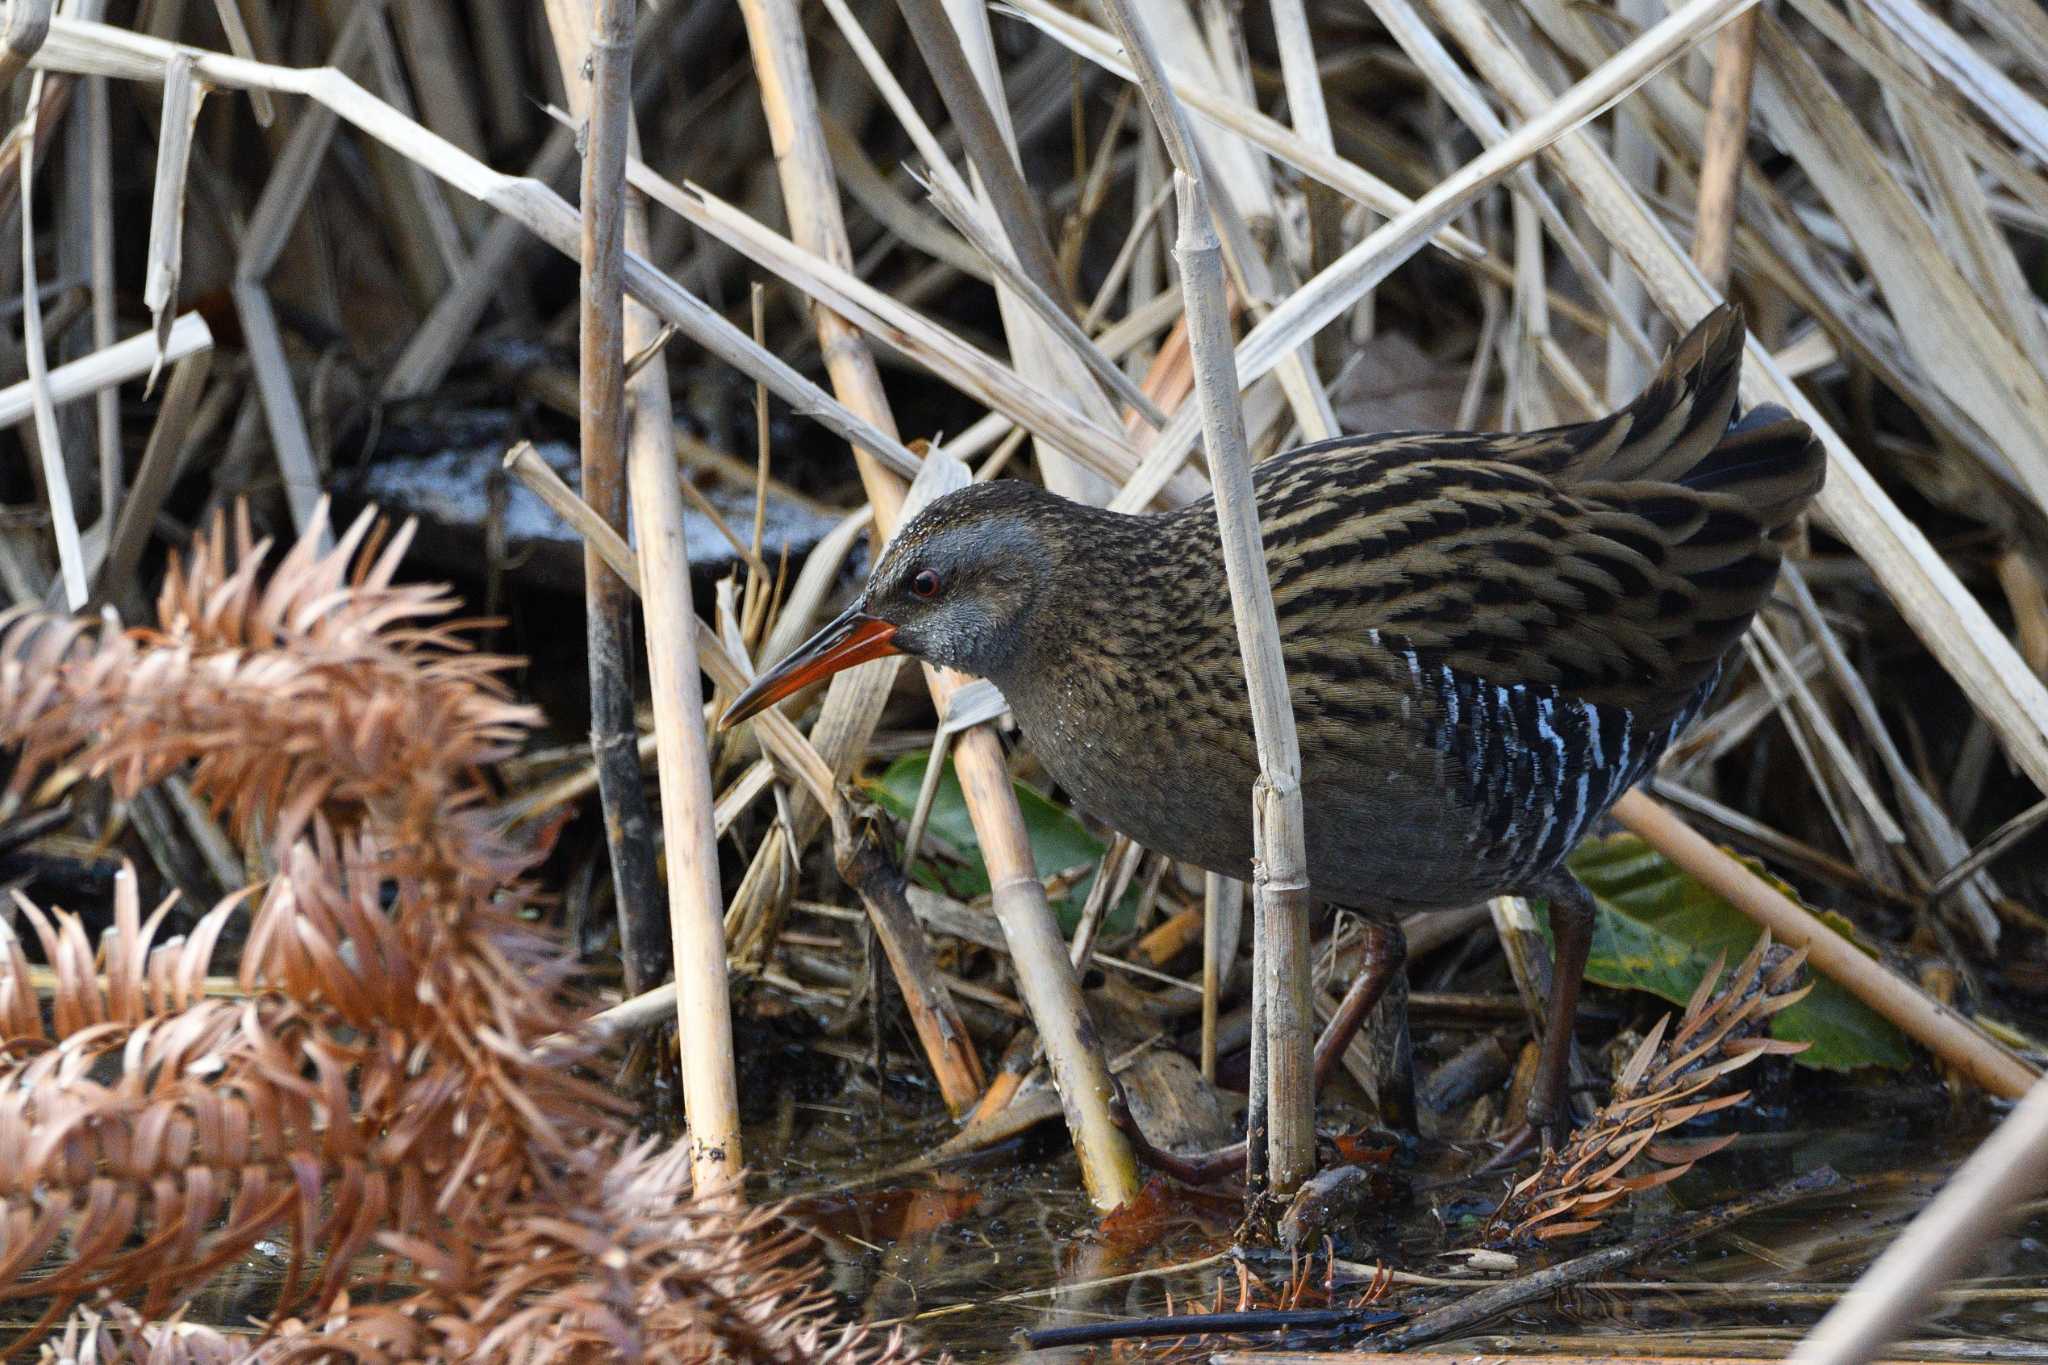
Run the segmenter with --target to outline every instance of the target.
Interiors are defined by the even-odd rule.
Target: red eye
[[[927,568],[918,571],[910,581],[910,591],[916,598],[928,600],[937,596],[941,588],[941,582],[937,573],[931,569]]]

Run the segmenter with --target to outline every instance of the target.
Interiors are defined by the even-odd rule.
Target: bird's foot
[[[1243,1172],[1247,1148],[1243,1141],[1213,1151],[1184,1157],[1154,1145],[1132,1115],[1123,1091],[1121,1080],[1113,1077],[1112,1119],[1131,1141],[1134,1154],[1140,1162],[1164,1172],[1182,1183],[1193,1186],[1208,1186],[1235,1172]]]
[[[1479,1167],[1475,1174],[1482,1175],[1509,1168],[1518,1163],[1534,1149],[1540,1136],[1537,1128],[1525,1122],[1510,1133],[1499,1151]],[[1545,1150],[1552,1150],[1546,1141]]]

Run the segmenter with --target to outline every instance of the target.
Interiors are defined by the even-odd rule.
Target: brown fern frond
[[[484,808],[483,768],[512,753],[538,713],[507,698],[500,676],[511,661],[470,652],[442,589],[391,582],[405,531],[378,557],[364,547],[373,521],[367,512],[324,554],[324,506],[306,535],[263,582],[258,579],[268,542],[254,541],[241,517],[232,538],[221,520],[169,574],[155,629],[120,630],[111,624],[25,612],[0,617],[0,744],[19,746],[14,792],[61,763],[79,762],[125,796],[180,769],[237,833],[263,832],[280,853],[300,837],[317,811],[338,828],[375,827],[390,850],[481,880],[507,882],[529,865],[530,853],[502,838]]]
[[[1795,986],[1806,954],[1774,948],[1766,931],[1723,985],[1724,956],[1706,973],[1675,1025],[1671,1016],[1663,1016],[1617,1073],[1610,1102],[1554,1152],[1547,1153],[1535,1172],[1512,1186],[1486,1225],[1482,1240],[1489,1246],[1555,1239],[1594,1230],[1626,1197],[1676,1180],[1698,1161],[1732,1143],[1734,1134],[1687,1142],[1660,1141],[1662,1135],[1697,1118],[1740,1103],[1748,1091],[1715,1093],[1720,1081],[1763,1056],[1797,1054],[1809,1045],[1773,1040],[1763,1033],[1769,1017],[1804,998],[1812,986]],[[1625,1174],[1642,1162],[1662,1163],[1633,1176]]]
[[[621,1361],[750,1362],[760,1365],[892,1365],[918,1358],[898,1336],[880,1337],[838,1321],[818,1283],[809,1239],[772,1208],[743,1209],[691,1200],[686,1149],[634,1144],[613,1152],[593,1198],[581,1207],[530,1211],[472,1249],[389,1237],[390,1248],[420,1265],[429,1289],[395,1302],[359,1306],[318,1333],[282,1337],[274,1359],[414,1359],[560,1365]]]
[[[58,763],[106,777],[124,795],[179,768],[240,834],[269,838],[279,874],[203,915],[188,937],[160,941],[168,906],[144,916],[132,873],[117,880],[112,928],[95,949],[78,917],[19,901],[22,932],[0,927],[0,1181],[0,1300],[47,1305],[13,1352],[71,1314],[52,1351],[108,1359],[446,1361],[689,1360],[875,1362],[909,1359],[898,1339],[875,1340],[836,1321],[802,1236],[776,1214],[693,1203],[686,1152],[632,1145],[621,1102],[574,1072],[578,1048],[535,1044],[573,1030],[566,952],[526,920],[533,851],[500,830],[486,806],[486,767],[517,745],[533,715],[504,696],[501,661],[468,653],[441,591],[393,584],[405,534],[378,553],[366,518],[321,553],[318,525],[264,578],[264,549],[238,514],[232,534],[219,523],[168,581],[154,631],[28,615],[0,619],[0,741],[20,747],[16,792]],[[255,1344],[170,1330],[191,1294],[262,1239],[282,1243],[291,1257],[272,1325]],[[204,997],[209,960],[229,920],[251,916],[239,964],[240,1002]],[[397,1256],[374,1293],[349,1294],[364,1251]],[[31,948],[49,963],[55,984],[46,1006],[28,982]]]
[[[448,1162],[446,1136],[416,1152],[402,1138],[428,1124],[452,1128],[459,1117],[435,1097],[437,1076],[392,1034],[360,1030],[320,1006],[266,991],[242,1002],[202,997],[211,949],[241,900],[232,897],[203,918],[189,939],[151,944],[163,911],[142,920],[132,871],[117,877],[114,921],[97,956],[88,950],[79,919],[17,899],[18,910],[55,969],[48,1024],[37,1009],[0,1008],[0,1148],[11,1155],[0,1167],[0,1300],[43,1300],[48,1321],[103,1296],[140,1296],[143,1314],[158,1318],[265,1238],[288,1243],[292,1255],[281,1297],[295,1303],[303,1264],[323,1254],[326,1268],[310,1292],[323,1301],[338,1295],[352,1260],[383,1226],[427,1226]],[[0,1003],[26,997],[26,962],[18,939],[0,931]]]

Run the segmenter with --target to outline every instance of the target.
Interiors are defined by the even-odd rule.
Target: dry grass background
[[[15,0],[0,31],[0,408],[22,457],[0,465],[0,586],[15,606],[144,616],[167,550],[236,506],[301,549],[270,578],[222,537],[171,577],[159,634],[18,620],[8,637],[3,718],[22,746],[9,813],[45,881],[76,896],[111,849],[167,892],[186,941],[146,992],[137,885],[108,898],[114,935],[24,909],[7,1035],[14,1074],[103,1087],[68,1036],[164,1010],[244,1031],[253,1078],[286,1034],[357,1099],[395,1103],[317,979],[347,956],[316,948],[413,925],[486,936],[448,963],[492,963],[487,988],[437,997],[475,1012],[432,1024],[465,1041],[462,1081],[510,1133],[585,1091],[547,1040],[585,1008],[516,969],[564,946],[527,935],[501,904],[566,801],[606,818],[581,821],[553,855],[566,895],[534,914],[617,942],[585,956],[580,983],[620,998],[588,1037],[679,1016],[693,1141],[659,1160],[627,1150],[611,1127],[620,1188],[583,1189],[583,1213],[682,1187],[717,1195],[744,1163],[727,1017],[734,977],[829,1020],[866,1007],[833,959],[871,934],[911,1010],[936,1086],[969,1120],[960,1149],[1058,1109],[1099,1205],[1135,1190],[1135,1168],[1112,1112],[1111,1072],[1135,1072],[1086,1028],[1078,963],[1092,958],[1187,1036],[1212,1079],[1243,992],[1238,888],[1187,878],[1114,846],[1102,865],[1142,901],[1139,924],[1098,939],[1111,874],[1069,944],[1055,921],[1012,776],[1033,777],[1028,751],[1007,752],[976,689],[877,664],[733,738],[706,737],[705,715],[801,637],[842,590],[868,534],[951,484],[1002,473],[1131,511],[1199,494],[1206,472],[1188,320],[1227,309],[1249,456],[1335,432],[1425,426],[1531,427],[1603,413],[1724,292],[1751,323],[1745,398],[1791,405],[1830,455],[1828,488],[1794,572],[1711,716],[1678,748],[1657,798],[1714,836],[1766,857],[1807,893],[1849,911],[1922,978],[1878,968],[1711,847],[1682,846],[1647,799],[1623,817],[1992,1093],[2015,1095],[2034,1074],[1971,1018],[2048,986],[2041,940],[2047,884],[2025,841],[2048,809],[2048,18],[1997,0]],[[598,634],[564,632],[565,599],[504,543],[502,520],[430,519],[435,561],[508,619],[492,648],[537,662],[512,675],[414,619],[448,601],[394,584],[396,551],[346,586],[352,541],[329,550],[321,495],[424,446],[518,454],[518,438],[582,437],[581,497],[526,457],[502,475],[542,489],[587,536]],[[858,910],[819,856],[834,829],[848,867],[856,823],[839,783],[905,753],[950,751],[992,889],[952,898],[857,877]],[[249,1200],[345,1249],[358,1230],[325,1174],[294,1197],[282,1183],[178,1205],[194,1276],[235,1239]],[[265,881],[239,986],[267,1004],[200,1000],[200,907]],[[1423,943],[1493,923],[1505,979],[1533,989],[1542,961],[1513,906],[1412,927]],[[111,1240],[134,1210],[86,1193],[66,1244],[116,1256],[104,1285],[128,1289]],[[803,507],[832,526],[799,567],[775,562],[766,509]],[[1171,248],[1186,225],[1214,229],[1221,280],[1185,300]],[[1350,938],[1320,926],[1311,1009],[1341,989]],[[1117,22],[1147,33],[1162,81],[1140,97]],[[1188,219],[1174,164],[1202,168],[1208,214]],[[10,1225],[0,1264],[24,1274],[34,1219]],[[563,1145],[537,1130],[494,1170]],[[364,878],[417,889],[370,910]],[[723,580],[681,557],[712,543]]]

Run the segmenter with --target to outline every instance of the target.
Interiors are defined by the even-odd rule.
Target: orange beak
[[[760,676],[736,698],[718,723],[720,729],[730,728],[805,687],[862,662],[903,652],[894,643],[895,625],[861,611],[857,604],[828,624],[776,666]]]

